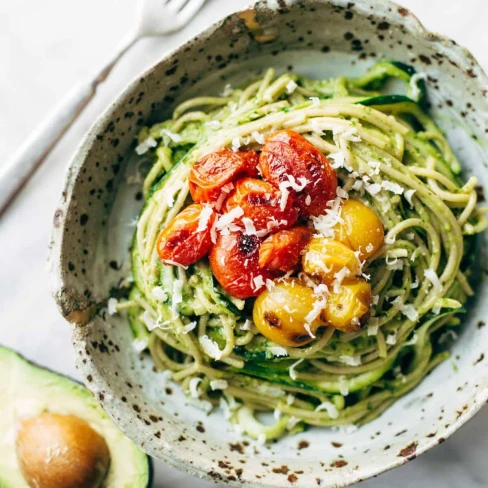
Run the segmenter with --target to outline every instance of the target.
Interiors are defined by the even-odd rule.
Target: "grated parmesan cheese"
[[[346,396],[349,394],[349,387],[348,387],[346,378],[344,376],[340,376],[339,380],[339,384],[340,390],[341,395]]]
[[[112,297],[108,299],[107,306],[108,311],[109,315],[113,315],[117,313],[118,313],[117,307],[118,303],[118,299]]]
[[[344,152],[340,151],[338,152],[329,154],[327,158],[332,159],[333,163],[331,165],[333,169],[339,169],[345,167],[345,157]]]
[[[285,209],[288,201],[289,193],[288,189],[284,187],[282,189],[281,186],[283,184],[280,184],[281,195],[280,200],[280,208],[283,212]]]
[[[232,141],[232,149],[235,153],[236,152],[240,149],[241,145],[241,141],[239,137],[235,137]]]
[[[339,361],[349,366],[356,366],[361,365],[361,357],[358,355],[351,356],[347,355],[343,355],[339,356]]]
[[[246,319],[244,323],[239,326],[239,329],[243,331],[248,331],[252,330],[253,326],[254,325],[252,321],[248,319]]]
[[[197,325],[197,324],[196,320],[185,325],[184,326],[182,329],[183,334],[187,334],[195,329]]]
[[[271,291],[276,285],[274,281],[268,278],[267,280],[266,278],[266,282],[265,284],[268,291]]]
[[[285,348],[278,346],[272,346],[267,349],[274,355],[272,356],[280,357],[287,356],[288,354],[287,350]]]
[[[375,183],[373,184],[367,184],[365,185],[366,191],[372,195],[373,196],[377,195],[381,190],[381,185]]]
[[[386,344],[391,345],[395,345],[397,341],[397,339],[396,334],[389,334],[386,339]]]
[[[301,359],[294,363],[289,367],[289,375],[293,380],[297,380],[297,374],[295,370],[296,367],[304,361],[303,357],[302,359]]]
[[[414,207],[413,206],[412,198],[416,190],[411,189],[404,191],[404,196],[408,203],[409,203],[410,207]]]
[[[377,334],[379,327],[379,319],[374,317],[370,318],[368,322],[367,333],[368,336],[374,336]]]
[[[337,187],[336,192],[337,197],[344,199],[348,199],[349,197],[348,193],[343,188],[339,187]]]
[[[344,266],[341,270],[334,275],[335,279],[333,283],[333,289],[335,293],[338,293],[343,280],[351,274],[350,270],[346,267]]]
[[[424,270],[424,276],[431,282],[433,286],[436,291],[440,290],[442,287],[441,283],[438,276],[435,271],[431,268]]]
[[[210,339],[207,335],[204,335],[199,338],[199,342],[204,352],[210,357],[217,360],[220,360],[222,356],[222,352],[219,348],[218,344],[214,341]]]
[[[317,412],[325,410],[330,418],[332,419],[336,419],[340,416],[338,410],[334,404],[329,401],[325,401],[316,407],[315,412]]]
[[[372,169],[373,167],[373,174],[379,175],[378,174],[380,173],[380,169],[381,163],[376,161],[372,161],[368,162],[368,164]]]
[[[179,143],[182,142],[183,139],[182,139],[181,135],[178,134],[171,131],[167,129],[162,129],[161,132],[161,136],[166,135],[171,141],[175,143]]]
[[[216,229],[222,231],[229,231],[229,228],[234,221],[243,215],[244,215],[244,211],[241,207],[237,206],[231,210],[227,213],[220,216],[217,221],[215,225]]]
[[[262,288],[265,284],[264,280],[262,276],[263,275],[259,275],[255,277],[254,277],[252,281],[253,281],[253,288],[255,292],[256,292]]]
[[[220,190],[221,190],[219,197],[215,203],[215,208],[219,211],[220,211],[223,204],[229,194],[234,188],[234,186],[232,182],[231,182],[222,186]]]
[[[200,377],[194,377],[190,379],[189,384],[189,392],[191,397],[194,398],[199,398],[201,393],[198,388],[199,384],[203,381]]]
[[[306,325],[308,325],[312,323],[313,321],[317,319],[317,318],[325,307],[327,302],[323,299],[319,299],[314,302],[313,309],[309,312],[305,318]],[[308,327],[308,329],[305,327],[307,331],[311,337],[315,337],[310,331],[310,327]]]
[[[408,319],[414,322],[417,320],[419,315],[413,304],[406,304],[401,311]]]
[[[145,154],[148,150],[157,146],[157,142],[154,138],[150,137],[149,137],[143,141],[138,145],[137,146],[135,150],[137,154],[137,155],[141,155]]]
[[[172,301],[173,305],[176,305],[182,302],[182,297],[183,281],[181,280],[175,280],[173,284],[173,288]]]
[[[265,143],[265,139],[263,135],[257,131],[253,131],[251,135],[258,144],[263,144]]]
[[[290,94],[294,92],[298,86],[296,82],[294,80],[290,80],[287,84],[286,86],[286,90],[287,94]]]
[[[384,189],[399,195],[403,194],[404,190],[405,189],[398,184],[390,181],[384,180],[381,185]]]
[[[165,302],[167,299],[167,295],[163,288],[160,286],[156,286],[151,290],[151,294],[154,298],[160,302]]]
[[[308,334],[311,338],[316,338],[316,337],[312,332],[310,326],[310,324],[306,323],[304,324],[304,328]]]
[[[227,388],[228,387],[228,383],[226,380],[222,379],[216,379],[218,380],[214,380],[210,381],[210,386],[212,390],[212,391],[219,390],[223,390]]]
[[[213,209],[211,205],[205,204],[204,205],[199,217],[198,224],[196,231],[197,233],[200,232],[207,230],[210,219],[213,213]]]
[[[134,339],[132,342],[132,346],[134,350],[138,353],[140,353],[145,350],[148,346],[147,341],[146,341],[142,339]]]
[[[243,223],[245,228],[244,230],[244,234],[249,235],[257,235],[257,233],[253,220],[247,217],[243,217],[242,219],[242,223]]]
[[[320,101],[319,97],[309,97],[309,98],[311,101],[313,106],[320,106]]]

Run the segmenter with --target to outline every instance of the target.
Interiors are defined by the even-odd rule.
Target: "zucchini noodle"
[[[276,75],[270,68],[261,79],[241,88],[226,88],[224,96],[192,98],[176,107],[172,118],[140,131],[137,152],[152,161],[143,186],[146,202],[139,219],[132,246],[132,271],[135,284],[126,302],[118,302],[116,310],[127,310],[138,349],[148,349],[158,369],[169,372],[188,394],[189,402],[207,411],[219,406],[237,429],[263,442],[311,426],[361,425],[372,420],[419,383],[429,371],[450,355],[443,347],[442,333],[461,322],[456,316],[464,311],[464,305],[473,292],[469,284],[475,234],[486,230],[485,210],[477,208],[476,177],[471,177],[464,185],[460,178],[460,165],[444,136],[425,111],[425,81],[402,63],[380,62],[359,78],[312,80],[293,74]],[[191,202],[187,178],[192,165],[203,156],[222,147],[259,149],[268,135],[285,127],[301,134],[333,161],[341,186],[349,196],[370,206],[382,220],[386,235],[383,247],[364,265],[363,272],[370,277],[374,298],[369,319],[360,331],[346,334],[330,327],[320,328],[316,339],[305,347],[280,347],[259,334],[251,319],[252,301],[232,298],[216,283],[206,258],[187,268],[161,263],[155,244],[160,230]],[[393,77],[406,83],[407,94],[383,95],[382,91]],[[260,414],[275,411],[273,423],[258,420]]]

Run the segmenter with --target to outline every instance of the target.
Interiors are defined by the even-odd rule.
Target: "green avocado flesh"
[[[150,460],[136,445],[121,432],[86,389],[72,380],[32,364],[11,350],[0,346],[0,488],[29,488],[23,477],[17,461],[15,447],[16,430],[20,419],[48,411],[57,413],[74,415],[84,420],[95,430],[104,437],[110,452],[110,466],[108,474],[101,486],[105,488],[145,488],[149,486],[151,469]]]

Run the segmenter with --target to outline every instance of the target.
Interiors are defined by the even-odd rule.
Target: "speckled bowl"
[[[238,12],[223,20],[171,54],[135,80],[93,126],[74,157],[54,223],[51,259],[53,293],[63,316],[73,324],[73,341],[79,369],[88,387],[124,432],[149,454],[191,474],[235,486],[345,486],[398,466],[445,440],[480,409],[488,397],[488,360],[484,360],[488,331],[483,322],[488,315],[488,284],[482,278],[476,290],[480,299],[473,301],[459,340],[453,347],[453,359],[436,368],[415,390],[395,404],[378,419],[353,433],[316,428],[266,447],[242,440],[218,411],[207,417],[199,410],[187,405],[179,388],[165,383],[164,376],[155,370],[149,357],[140,357],[131,346],[131,335],[125,317],[109,316],[100,311],[111,290],[127,274],[133,221],[141,208],[140,187],[127,182],[127,175],[135,171],[127,156],[133,151],[136,132],[149,120],[157,120],[179,100],[197,93],[216,93],[227,83],[251,77],[270,64],[281,70],[292,69],[312,77],[360,73],[381,57],[406,62],[429,74],[429,91],[433,113],[464,163],[467,174],[476,174],[484,185],[488,184],[487,154],[483,151],[488,124],[487,78],[471,55],[449,39],[427,32],[410,12],[384,0],[346,0],[266,1],[256,3],[260,31],[250,32]],[[487,247],[486,234],[480,247],[479,267],[486,276]]]

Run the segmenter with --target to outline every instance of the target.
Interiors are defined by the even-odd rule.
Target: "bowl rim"
[[[78,352],[84,348],[85,334],[84,325],[92,319],[92,304],[73,315],[66,315],[66,304],[78,305],[75,294],[63,284],[63,270],[64,266],[63,247],[64,229],[67,223],[66,212],[70,205],[76,180],[83,167],[87,155],[100,130],[111,117],[118,106],[133,90],[143,78],[147,77],[157,70],[159,65],[198,41],[205,41],[229,19],[239,15],[243,12],[258,7],[276,11],[300,2],[300,0],[256,0],[249,3],[247,7],[235,11],[200,31],[189,40],[168,52],[148,68],[137,75],[117,95],[109,105],[95,120],[75,150],[68,167],[62,192],[54,218],[48,251],[48,267],[51,293],[63,317],[73,325],[72,345],[75,351],[76,367],[85,379],[89,374],[93,379],[91,383],[85,380],[85,385],[93,394],[100,385],[110,390],[103,376],[89,359],[83,363]],[[391,0],[380,0],[385,10],[383,16],[400,21],[407,32],[428,45],[442,47],[454,57],[461,70],[473,72],[480,86],[488,89],[488,78],[483,69],[470,51],[447,36],[429,31],[411,11]],[[421,445],[412,457],[399,457],[386,465],[379,462],[375,468],[334,486],[340,487],[347,486],[371,478],[400,466],[428,451],[448,438],[482,409],[488,400],[488,388],[479,391],[463,414],[447,428],[442,439],[431,438]],[[203,469],[182,460],[172,454],[171,446],[164,445],[158,459],[179,470],[199,478],[216,483],[219,482]],[[138,427],[130,421],[118,421],[116,402],[107,403],[99,402],[116,424],[132,440]],[[248,486],[254,488],[275,488],[275,486],[257,481],[237,481],[225,480],[228,486]],[[317,4],[345,7],[352,2],[346,0],[313,0]],[[350,9],[357,11],[357,7],[378,6],[378,0],[356,0]],[[138,446],[147,453],[147,448]]]

